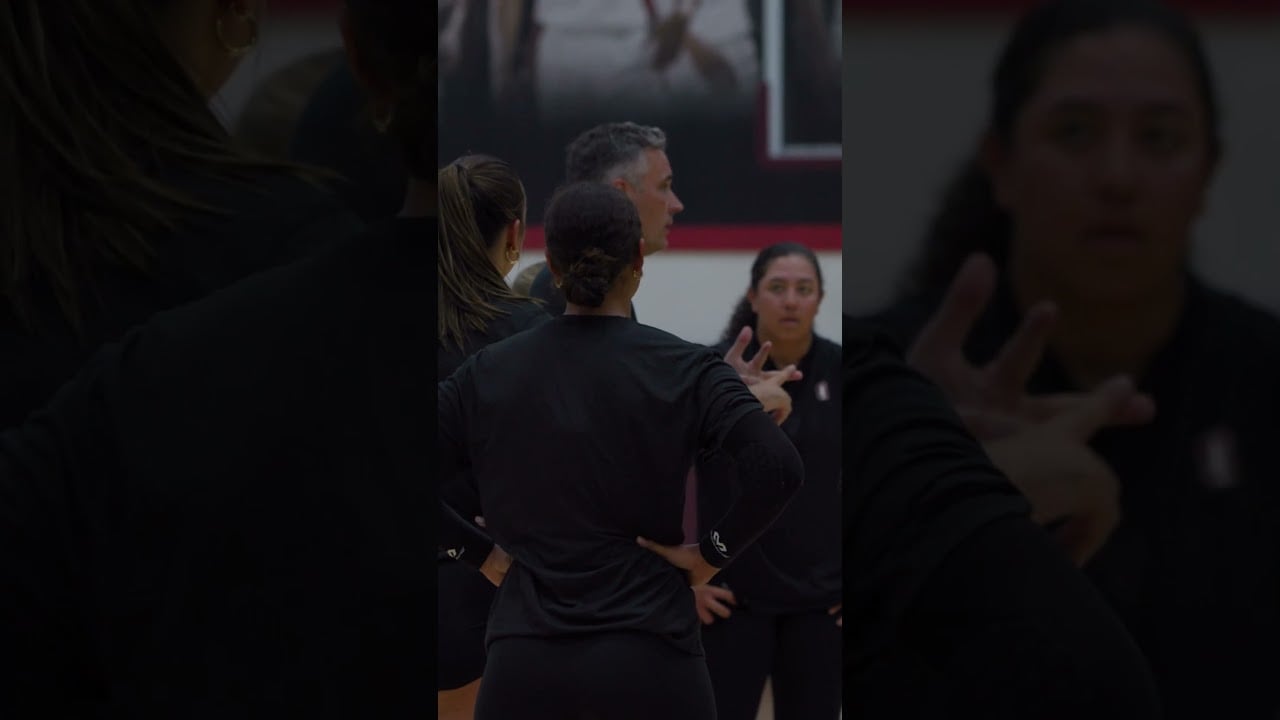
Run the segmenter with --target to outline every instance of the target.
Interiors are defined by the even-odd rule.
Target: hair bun
[[[600,307],[619,270],[619,260],[599,248],[588,248],[579,259],[570,265],[562,279],[562,284],[567,300],[575,304],[590,307]]]

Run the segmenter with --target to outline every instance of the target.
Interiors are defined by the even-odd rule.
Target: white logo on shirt
[[[451,558],[456,560],[460,558],[465,552],[465,548],[460,550],[456,549],[449,549],[446,554]]]
[[[828,401],[830,397],[827,381],[821,381],[816,384],[815,389],[816,395],[819,401]]]
[[[729,554],[725,545],[721,541],[718,531],[712,531],[711,536],[712,544],[719,552],[727,557]]]

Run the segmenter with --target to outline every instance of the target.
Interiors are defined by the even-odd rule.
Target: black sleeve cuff
[[[441,502],[441,534],[438,544],[443,555],[464,563],[478,570],[494,547],[495,543],[477,526],[465,520],[445,504]]]
[[[714,530],[702,538],[699,543],[702,556],[711,566],[718,568],[724,568],[731,562],[734,557],[720,537],[718,531]]]

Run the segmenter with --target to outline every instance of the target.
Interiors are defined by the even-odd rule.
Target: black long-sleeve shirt
[[[431,518],[429,386],[434,324],[421,313],[432,301],[434,218],[391,221],[300,263],[254,277],[192,305],[166,312],[102,353],[27,424],[0,436],[0,717],[243,717],[251,715],[360,716],[375,707],[392,716],[426,716],[431,706],[423,686],[432,666]]]
[[[940,390],[909,367],[888,337],[846,317],[844,327],[845,371],[843,399],[845,550],[844,554],[846,714],[871,718],[1014,718],[1159,717],[1153,678],[1136,647],[1117,619],[1047,534],[1029,520],[1029,504],[995,468],[963,425]]]
[[[441,381],[453,374],[467,358],[488,345],[538,325],[551,319],[542,306],[531,301],[521,300],[504,300],[495,304],[501,313],[480,330],[471,330],[465,334],[461,346],[453,343],[438,343],[437,356],[437,381]]]
[[[1280,321],[1257,308],[1191,279],[1183,313],[1172,337],[1137,380],[1138,389],[1153,396],[1157,409],[1154,421],[1146,426],[1103,429],[1090,444],[1115,471],[1121,482],[1121,523],[1084,571],[1123,620],[1148,659],[1161,687],[1166,711],[1171,718],[1273,718],[1280,709],[1275,680],[1280,673],[1280,539]],[[965,351],[974,362],[988,362],[1018,326],[1019,316],[1010,288],[1004,283],[970,335]],[[906,346],[938,305],[938,297],[903,303],[873,319]],[[1033,394],[1078,390],[1051,351],[1028,383]]]
[[[437,381],[442,381],[454,373],[466,359],[487,345],[536,326],[551,319],[541,305],[531,301],[507,300],[496,303],[501,313],[483,328],[467,332],[460,345],[452,343],[439,343],[437,353]],[[451,479],[442,479],[439,486],[439,495],[451,513],[445,520],[455,523],[457,518],[471,519],[480,513],[479,500],[474,490],[474,485],[463,476]],[[486,540],[487,536],[478,531],[465,533],[473,550],[478,554],[486,554],[491,546]],[[440,555],[447,557],[449,552],[444,549]]]
[[[38,312],[40,327],[33,330],[21,326],[6,302],[0,297],[0,429],[15,426],[50,399],[59,386],[71,378],[102,344],[116,340],[157,312],[191,302],[253,274],[295,261],[332,243],[351,237],[363,226],[332,194],[288,173],[261,171],[240,182],[203,177],[188,168],[176,167],[157,174],[162,182],[213,208],[217,212],[193,212],[182,218],[174,230],[147,238],[155,252],[146,274],[120,266],[99,266],[96,294],[86,293],[83,337],[77,338],[59,313],[50,293]]]
[[[441,478],[467,467],[476,483],[487,531],[515,560],[500,588],[489,623],[488,642],[517,635],[543,636],[633,629],[658,634],[689,653],[701,653],[699,630],[685,574],[636,542],[638,535],[669,546],[681,543],[685,476],[698,450],[726,445],[737,458],[745,489],[735,508],[702,539],[702,552],[710,563],[722,566],[747,547],[784,508],[804,472],[799,457],[734,371],[715,352],[622,317],[564,316],[481,350],[439,387],[439,441]],[[467,547],[471,526],[454,522],[459,534],[441,540],[478,565],[488,548]]]
[[[713,580],[733,590],[737,605],[763,612],[796,612],[829,608],[842,601],[842,515],[840,507],[841,447],[841,388],[844,358],[840,345],[816,336],[810,349],[798,366],[804,377],[783,386],[792,398],[792,412],[781,427],[805,463],[805,484],[782,515],[744,555]],[[698,459],[698,514],[700,527],[711,528],[733,501],[732,485],[717,477],[731,461],[718,452]],[[743,355],[751,358],[760,348],[754,339]],[[726,341],[714,347],[722,356],[733,343]],[[764,369],[777,369],[770,360]]]

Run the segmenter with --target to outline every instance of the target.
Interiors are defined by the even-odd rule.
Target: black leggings
[[[480,678],[485,666],[484,640],[488,617],[497,589],[477,570],[461,562],[446,559],[437,561],[438,594],[437,657],[437,691],[456,689]]]
[[[475,720],[716,720],[716,710],[704,657],[685,654],[657,636],[644,633],[596,633],[572,638],[538,638],[516,637],[499,639],[491,644],[475,712]]]
[[[702,637],[716,700],[719,720],[756,720],[765,678],[772,677],[774,717],[778,720],[837,720],[841,711],[842,681],[842,633],[834,617],[824,610],[783,615],[759,614],[732,606],[732,616],[702,627]]]

